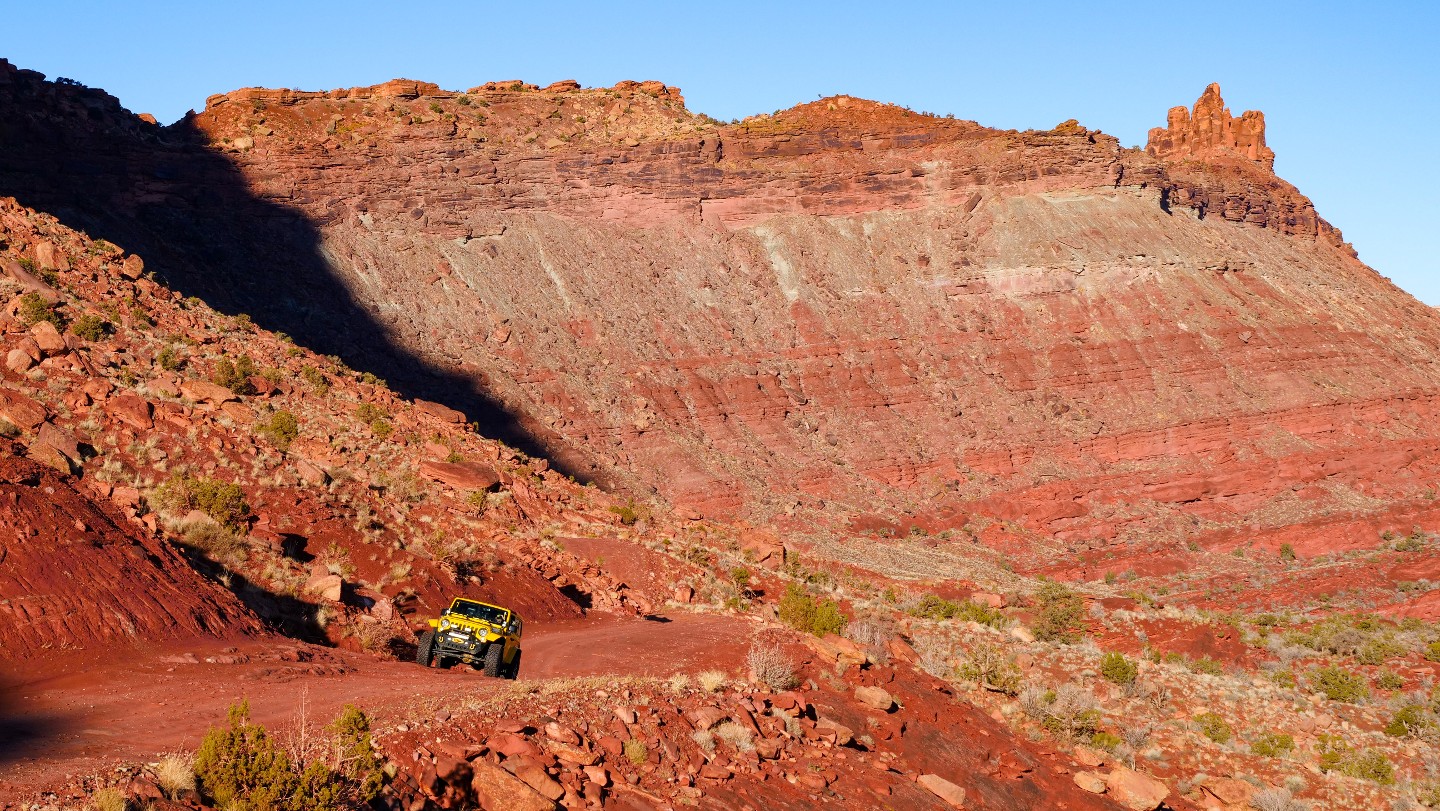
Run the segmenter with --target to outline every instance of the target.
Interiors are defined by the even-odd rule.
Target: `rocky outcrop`
[[[1268,170],[1273,168],[1275,154],[1265,144],[1265,120],[1263,112],[1249,110],[1234,118],[1222,100],[1219,83],[1211,83],[1194,105],[1193,112],[1182,106],[1172,107],[1168,114],[1167,127],[1150,130],[1146,153],[1164,160],[1174,160],[1237,157],[1256,163]]]

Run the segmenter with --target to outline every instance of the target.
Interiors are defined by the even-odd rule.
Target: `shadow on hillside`
[[[0,765],[34,757],[36,746],[47,739],[56,737],[65,731],[66,725],[58,718],[47,714],[25,713],[19,705],[19,689],[9,677],[0,672]]]
[[[144,123],[100,90],[41,81],[36,74],[8,73],[0,66],[0,195],[15,197],[24,205],[53,215],[66,225],[122,246],[145,259],[146,270],[184,296],[198,296],[223,313],[249,315],[258,326],[290,334],[299,344],[385,379],[402,396],[439,402],[459,410],[484,433],[534,456],[551,456],[545,446],[471,379],[435,368],[389,337],[383,325],[353,298],[326,261],[316,225],[295,209],[257,196],[226,156],[209,148],[187,118],[165,129]],[[581,472],[556,465],[561,472],[580,477]]]

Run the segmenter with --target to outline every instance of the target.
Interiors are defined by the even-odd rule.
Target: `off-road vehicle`
[[[421,666],[447,668],[459,661],[482,668],[486,676],[514,679],[518,675],[521,658],[520,642],[523,624],[517,613],[505,608],[465,598],[456,598],[440,618],[427,621],[432,628],[420,636],[417,646],[417,661]]]

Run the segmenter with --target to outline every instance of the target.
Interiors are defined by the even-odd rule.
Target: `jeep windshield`
[[[497,626],[504,625],[508,612],[503,609],[472,602],[457,601],[450,607],[450,612]]]

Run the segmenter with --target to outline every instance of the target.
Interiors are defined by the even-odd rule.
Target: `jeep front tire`
[[[417,652],[416,659],[417,663],[424,667],[431,667],[434,660],[434,651],[436,639],[436,633],[432,629],[423,633],[420,637],[417,644]]]
[[[484,659],[484,674],[488,677],[499,677],[501,673],[502,659],[504,648],[503,642],[498,642],[490,644],[486,651]]]

